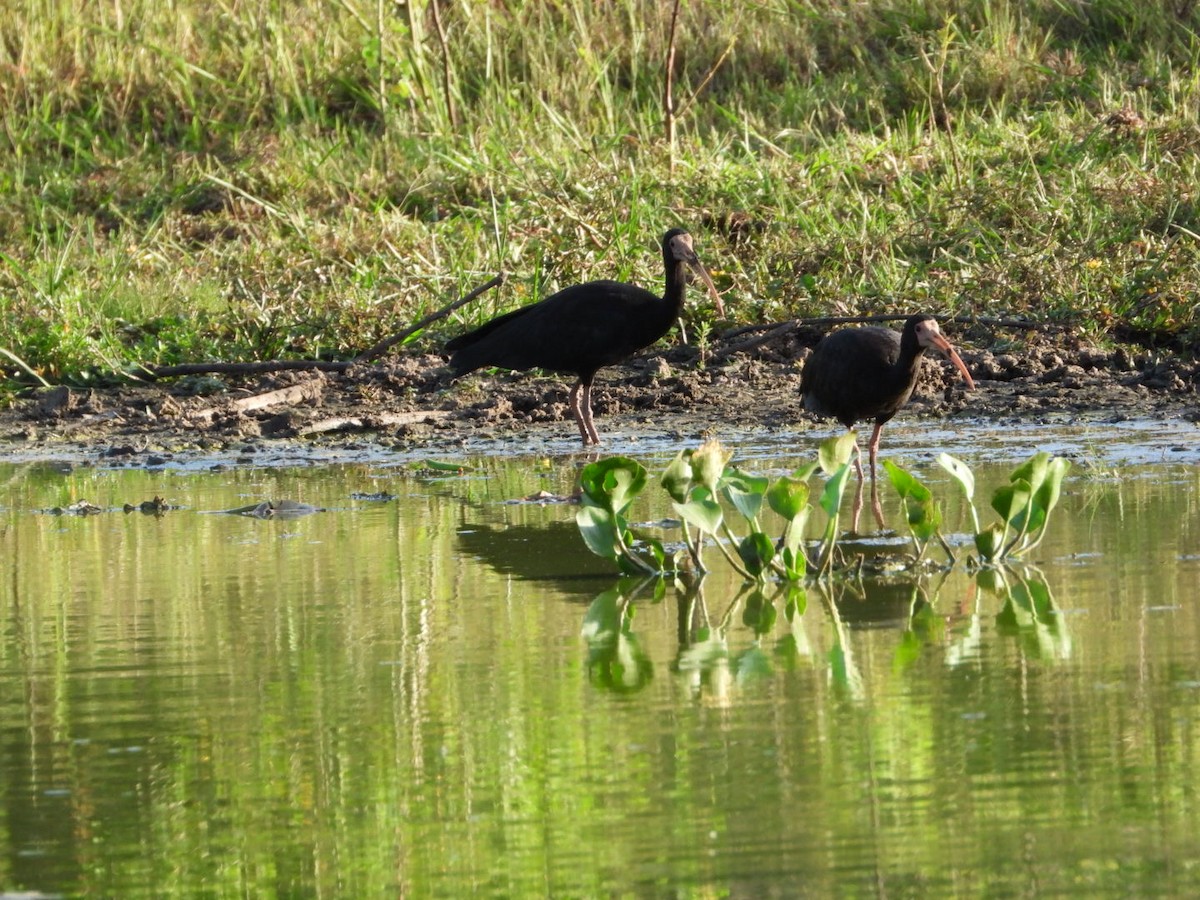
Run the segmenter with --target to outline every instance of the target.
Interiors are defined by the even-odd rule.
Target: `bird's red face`
[[[938,350],[960,371],[969,389],[974,389],[974,382],[967,368],[953,347],[945,337],[941,335],[937,322],[933,319],[926,319],[916,324],[916,333],[919,346]]]
[[[725,315],[722,299],[706,269],[699,259],[693,248],[692,239],[689,234],[683,233],[671,238],[669,242],[670,252],[676,261],[687,263],[696,272],[697,272],[705,283],[721,317]]]

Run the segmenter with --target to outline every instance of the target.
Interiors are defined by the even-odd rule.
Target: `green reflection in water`
[[[1194,600],[1200,560],[1200,479],[1192,467],[1131,468],[1119,479],[1072,479],[1037,564],[998,583],[956,572],[941,580],[888,580],[756,593],[711,576],[701,591],[653,582],[615,583],[580,544],[569,505],[504,502],[543,489],[568,494],[577,470],[572,464],[484,460],[462,477],[418,477],[385,467],[149,473],[27,466],[0,468],[5,626],[0,648],[0,889],[97,895],[580,896],[625,892],[690,896],[830,894],[1188,894],[1200,882],[1196,791],[1200,623]],[[86,499],[108,509],[158,496],[182,507],[159,517],[111,511],[84,518],[33,512]],[[261,520],[212,512],[286,498],[326,509],[301,518]],[[947,526],[966,532],[966,515],[942,481]],[[975,466],[985,489],[1009,471]],[[391,503],[351,499],[382,490],[398,496]],[[921,476],[939,487],[932,464]]]

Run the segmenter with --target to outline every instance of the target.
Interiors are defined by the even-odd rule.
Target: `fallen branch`
[[[243,398],[222,407],[211,407],[192,413],[193,418],[209,421],[218,414],[224,411],[241,412],[248,412],[286,403],[318,402],[324,392],[324,381],[320,379],[313,379],[302,383]]]
[[[346,361],[296,360],[272,360],[264,361],[236,363],[230,362],[216,362],[194,363],[155,367],[151,369],[142,368],[136,374],[143,379],[152,381],[160,378],[202,374],[227,374],[250,375],[279,371],[298,370],[307,370],[341,372],[349,368],[353,363]]]
[[[345,430],[374,430],[386,427],[394,427],[432,421],[443,420],[451,414],[447,411],[437,410],[426,410],[402,413],[384,413],[362,416],[336,417],[317,421],[297,429],[297,436],[305,436]]]
[[[905,321],[909,316],[905,314],[877,314],[873,315],[814,317],[783,322],[762,323],[733,329],[719,336],[718,341],[729,345],[712,354],[711,362],[719,362],[732,355],[749,350],[804,327],[816,327],[855,324],[872,324]],[[1047,332],[1066,329],[1066,325],[1054,323],[1037,323],[1029,320],[971,316],[958,316],[938,320],[967,326],[980,325],[996,328],[1009,328]],[[756,333],[760,336],[732,343],[734,339]]]
[[[776,325],[765,333],[730,345],[713,353],[709,360],[710,363],[717,363],[736,353],[748,351],[794,330],[797,326],[797,322],[792,321]]]
[[[353,366],[375,359],[396,344],[402,342],[413,334],[475,299],[487,290],[503,284],[505,276],[501,273],[461,298],[429,315],[410,327],[380,342],[349,361],[303,360],[278,360],[247,362],[210,362],[151,367],[140,366],[135,375],[147,381],[154,381],[162,378],[201,374],[255,375],[270,372],[303,370],[329,372],[345,372]]]
[[[431,324],[445,317],[462,306],[471,302],[491,288],[500,286],[504,283],[505,275],[500,273],[484,284],[477,287],[461,298],[427,316],[407,329],[382,341],[360,354],[352,361],[357,364],[369,361],[381,355],[391,347]]]

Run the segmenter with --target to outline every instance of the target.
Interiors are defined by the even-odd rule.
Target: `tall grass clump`
[[[751,5],[682,0],[672,59],[677,141],[667,142],[663,97],[672,5],[643,0],[482,3],[298,0],[287,4],[128,0],[13,0],[0,24],[0,346],[47,380],[103,376],[139,362],[350,353],[504,269],[510,286],[463,316],[474,320],[574,280],[609,276],[656,282],[654,241],[672,223],[690,226],[729,291],[733,316],[744,321],[898,308],[1023,314],[1069,322],[1100,337],[1115,331],[1184,344],[1198,336],[1194,308],[1200,247],[1197,97],[1200,3],[886,1],[772,0]]]

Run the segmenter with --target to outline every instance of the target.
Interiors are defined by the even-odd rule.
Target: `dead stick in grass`
[[[278,371],[301,370],[332,372],[345,372],[353,366],[375,359],[396,344],[475,299],[487,290],[503,284],[505,276],[501,273],[461,298],[429,315],[403,331],[377,344],[349,361],[303,360],[276,360],[238,363],[223,362],[190,363],[171,366],[148,367],[142,366],[135,374],[144,380],[153,381],[161,378],[214,373],[244,375],[252,375]]]
[[[471,302],[486,291],[503,284],[506,275],[500,273],[484,284],[477,287],[463,297],[427,316],[407,329],[379,343],[355,357],[354,363],[359,364],[369,361],[381,355],[391,347],[431,324],[445,317],[457,309]]]
[[[676,120],[673,91],[674,87],[674,72],[676,53],[676,34],[681,0],[674,0],[669,27],[664,81],[663,100],[664,125],[669,157],[669,173],[673,175],[675,170]]]

